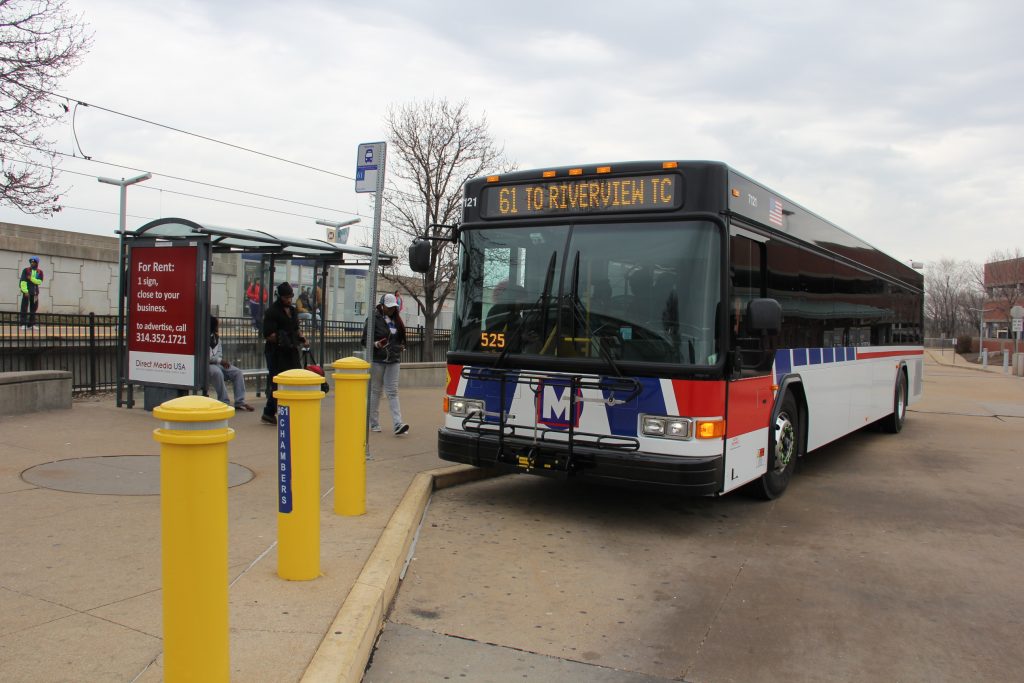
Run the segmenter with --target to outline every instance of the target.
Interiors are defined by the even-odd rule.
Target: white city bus
[[[540,474],[553,474],[702,495],[726,493],[744,485],[770,499],[786,489],[800,456],[871,423],[899,433],[908,407],[922,394],[922,275],[766,187],[718,162],[658,161],[543,169],[475,179],[465,185],[463,221],[452,230],[459,249],[458,281],[439,454],[445,460]],[[422,272],[430,243],[419,239],[410,250],[410,265]]]

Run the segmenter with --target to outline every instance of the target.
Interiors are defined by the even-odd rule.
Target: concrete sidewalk
[[[71,409],[0,418],[4,437],[0,460],[0,681],[162,681],[162,612],[159,496],[153,493],[158,477],[158,446],[151,434],[159,424],[150,412],[115,408],[113,396],[77,400]],[[435,476],[416,476],[446,465],[436,457],[436,429],[441,421],[441,387],[402,389],[403,418],[412,426],[409,434],[398,438],[389,433],[371,434],[367,481],[367,514],[341,518],[333,513],[333,390],[322,403],[321,504],[321,578],[308,582],[288,582],[277,577],[276,429],[259,421],[261,401],[253,402],[258,411],[239,413],[229,421],[237,436],[229,444],[229,602],[232,681],[349,680],[343,665],[362,671],[356,641],[377,636],[367,619],[360,622],[369,633],[328,633],[350,591],[362,595],[353,608],[364,609],[372,598],[386,605],[389,576],[379,582],[359,578],[364,569],[397,563],[391,555],[406,553]],[[367,563],[394,514],[390,542]],[[447,478],[458,477],[465,468],[444,468]],[[408,490],[413,501],[401,506]],[[302,677],[312,661],[310,677]]]
[[[962,368],[986,372],[1002,374],[1012,378],[1022,379],[1013,375],[1012,366],[1005,371],[1001,361],[995,363],[991,362],[985,367],[979,362],[969,360],[959,353],[955,353],[950,349],[936,349],[926,348],[925,353],[926,358],[937,365]]]

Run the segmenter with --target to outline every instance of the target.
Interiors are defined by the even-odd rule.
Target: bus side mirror
[[[421,237],[417,237],[413,241],[408,250],[409,258],[409,264],[412,271],[419,273],[425,273],[429,271],[430,265],[430,241]]]
[[[747,315],[748,327],[752,332],[773,335],[778,334],[782,321],[782,309],[777,300],[768,298],[759,298],[750,300],[747,309]]]

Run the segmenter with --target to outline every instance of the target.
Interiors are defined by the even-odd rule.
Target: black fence
[[[117,316],[89,314],[37,314],[35,324],[31,329],[21,329],[18,312],[0,312],[0,372],[38,370],[63,370],[72,372],[73,392],[82,393],[116,388],[117,379]],[[265,367],[263,340],[259,330],[255,329],[250,318],[220,317],[220,331],[225,358],[242,369],[261,369]],[[326,366],[338,358],[362,354],[364,347],[361,341],[363,325],[357,322],[325,321],[323,337],[325,349],[324,358],[320,358],[319,325],[315,331],[311,320],[302,320],[300,325],[319,363]],[[403,362],[442,361],[449,346],[451,330],[435,330],[432,349],[424,344],[422,328],[411,328],[407,329],[407,347],[402,357]]]

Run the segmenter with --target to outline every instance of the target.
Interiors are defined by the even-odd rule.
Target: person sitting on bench
[[[219,335],[219,322],[217,317],[211,315],[210,324],[209,379],[217,394],[217,399],[230,406],[225,379],[230,380],[233,385],[235,410],[251,412],[255,409],[246,402],[244,376],[242,371],[223,358],[223,350]]]

